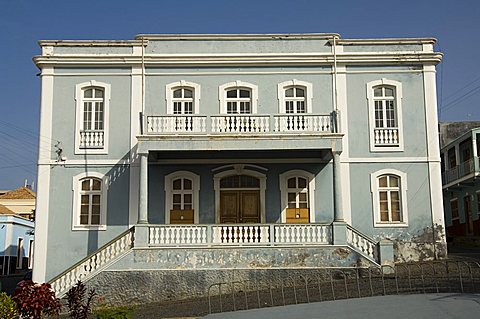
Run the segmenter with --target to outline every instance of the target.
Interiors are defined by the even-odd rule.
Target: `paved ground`
[[[470,247],[466,246],[454,245],[453,243],[449,243],[448,246],[448,256],[450,259],[454,259],[458,258],[460,259],[467,260],[480,261],[480,247]]]
[[[245,318],[266,319],[315,319],[319,318],[356,319],[374,318],[403,319],[413,318],[432,319],[454,318],[459,319],[470,319],[477,316],[480,312],[480,294],[423,294],[421,295],[402,295],[371,297],[366,298],[331,301],[316,303],[257,309],[251,310],[208,315],[202,318],[209,319],[241,319]]]

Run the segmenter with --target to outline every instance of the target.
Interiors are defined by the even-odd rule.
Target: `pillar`
[[[139,205],[138,220],[138,224],[148,224],[148,153],[146,154],[139,154],[140,158],[140,176],[139,199]]]

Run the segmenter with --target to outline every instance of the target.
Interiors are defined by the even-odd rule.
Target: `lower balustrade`
[[[331,225],[319,224],[224,224],[220,225],[153,225],[149,226],[149,246],[196,246],[239,245],[289,245],[293,244],[312,245],[327,245],[332,243],[332,234]]]

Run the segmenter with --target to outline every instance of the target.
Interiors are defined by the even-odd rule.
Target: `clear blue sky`
[[[236,0],[179,0],[175,1],[113,0],[80,1],[56,0],[0,0],[0,189],[8,189],[22,186],[25,179],[32,181],[36,179],[36,169],[40,91],[38,71],[30,59],[41,52],[36,42],[41,39],[132,39],[136,34],[145,33],[270,33],[335,32],[346,38],[419,37],[434,37],[438,39],[437,49],[445,54],[444,59],[437,69],[440,120],[447,121],[480,120],[480,0],[450,0],[425,1],[421,0],[386,1],[354,0],[347,1],[295,0]]]

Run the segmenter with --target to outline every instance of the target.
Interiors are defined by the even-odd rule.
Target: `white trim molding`
[[[382,79],[369,82],[366,84],[368,105],[369,128],[370,144],[370,152],[400,152],[404,150],[403,130],[402,109],[402,99],[403,95],[402,90],[402,83],[397,81],[382,78]],[[378,86],[390,86],[395,88],[394,99],[395,114],[397,127],[396,137],[389,138],[383,137],[382,139],[391,141],[392,143],[395,138],[399,140],[391,146],[377,146],[375,140],[375,105],[374,88]],[[384,145],[389,143],[387,141]],[[388,131],[388,128],[384,129]]]
[[[38,165],[37,181],[36,212],[35,225],[36,229],[35,234],[34,248],[35,252],[32,279],[37,282],[44,282],[48,280],[47,275],[47,261],[49,225],[49,215],[54,213],[50,209],[50,188],[51,166]],[[53,107],[53,83],[54,79],[53,72],[53,67],[49,66],[42,67],[41,80],[41,97],[40,120],[40,136],[45,137],[39,139],[39,146],[38,150],[39,158],[39,162],[51,160],[50,154],[52,133]]]
[[[168,114],[174,114],[173,107],[173,93],[174,89],[179,88],[190,88],[194,90],[193,99],[194,104],[193,109],[194,114],[199,114],[199,105],[201,97],[201,86],[198,84],[193,82],[189,82],[182,80],[177,82],[173,82],[166,85],[165,91],[165,95],[167,106],[166,110]]]
[[[107,197],[109,184],[109,180],[108,176],[97,172],[84,172],[77,175],[73,176],[72,180],[73,180],[72,186],[73,196],[73,207],[72,226],[72,230],[107,230]],[[99,225],[80,225],[80,207],[81,201],[80,197],[81,187],[81,180],[87,178],[96,178],[102,180],[100,193],[101,197],[100,208],[100,221]]]
[[[180,171],[176,171],[165,176],[165,223],[170,225],[170,211],[173,207],[173,198],[172,194],[173,190],[173,181],[179,178],[184,178],[192,180],[193,201],[194,219],[194,224],[199,224],[199,202],[200,180],[200,176],[196,174],[189,171],[182,170]]]
[[[252,114],[257,114],[258,90],[258,86],[247,82],[239,81],[241,80],[235,80],[237,81],[229,82],[219,86],[219,91],[220,113],[223,114],[227,114],[227,97],[226,95],[227,89],[236,88],[248,88],[251,92],[251,110]]]
[[[294,177],[302,177],[308,179],[308,195],[309,215],[310,223],[315,223],[315,175],[309,172],[303,170],[295,169],[284,172],[279,175],[279,179],[281,196],[281,223],[286,223],[287,196],[287,182],[289,178]]]
[[[392,169],[383,169],[370,174],[371,179],[370,184],[371,191],[372,195],[373,217],[374,227],[407,227],[408,225],[407,191],[408,188],[407,183],[407,174],[398,170]],[[379,177],[383,175],[393,175],[399,178],[400,180],[399,186],[400,190],[400,204],[401,222],[394,222],[390,221],[386,222],[382,222],[380,216],[379,184]]]
[[[76,109],[75,132],[75,154],[108,154],[109,130],[109,114],[111,94],[111,88],[110,84],[93,80],[80,83],[75,86],[75,105]],[[104,114],[103,125],[103,147],[99,148],[80,148],[80,132],[83,126],[83,118],[84,114],[83,109],[83,90],[90,87],[98,87],[102,88],[104,92],[103,99],[103,110]]]
[[[266,174],[254,170],[246,169],[244,164],[236,164],[228,166],[232,168],[215,174],[214,175],[215,206],[215,223],[219,224],[220,222],[220,180],[225,177],[233,175],[247,175],[255,177],[259,179],[260,183],[260,223],[266,223],[266,204],[265,200],[266,184]],[[266,171],[263,167],[262,169]]]
[[[303,87],[306,92],[305,99],[306,109],[306,113],[312,113],[313,107],[313,88],[311,83],[294,79],[293,80],[285,81],[277,84],[277,96],[279,103],[279,113],[282,114],[286,113],[285,102],[285,90],[290,87]]]

